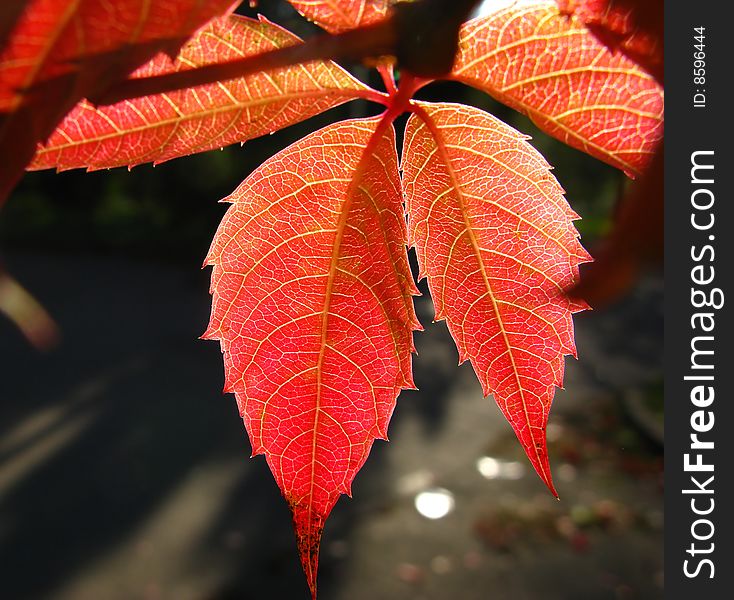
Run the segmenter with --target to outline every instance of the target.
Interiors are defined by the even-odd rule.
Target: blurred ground
[[[262,458],[249,460],[249,446],[232,397],[221,395],[222,369],[218,345],[197,340],[208,321],[207,271],[126,259],[22,254],[6,256],[7,268],[43,302],[63,330],[62,345],[48,354],[36,354],[5,319],[0,322],[0,570],[3,598],[78,600],[205,600],[307,598],[286,508]],[[567,360],[566,390],[557,393],[549,429],[551,460],[561,501],[555,501],[532,472],[492,399],[484,399],[469,366],[456,367],[456,351],[442,323],[417,336],[416,379],[421,392],[403,392],[390,427],[390,444],[378,442],[353,487],[354,499],[341,499],[325,529],[319,593],[322,600],[404,599],[517,600],[653,599],[662,597],[662,448],[655,414],[661,399],[662,329],[662,284],[648,278],[623,304],[576,318],[579,361]],[[429,325],[433,310],[425,297],[417,305],[422,322]]]

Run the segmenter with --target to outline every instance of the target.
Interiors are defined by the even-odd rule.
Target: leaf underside
[[[147,0],[118,0],[114,2],[99,0],[28,0],[21,9],[13,9],[6,23],[1,23],[10,33],[0,46],[0,148],[4,149],[1,157],[3,167],[0,171],[0,203],[4,200],[32,157],[38,142],[45,140],[62,118],[80,99],[121,79],[161,51],[175,54],[185,40],[212,17],[232,10],[233,0],[177,0],[169,2],[151,2]]]
[[[384,439],[399,390],[414,387],[411,372],[412,332],[420,328],[411,302],[416,290],[407,261],[406,243],[416,247],[422,277],[427,277],[439,320],[445,319],[463,360],[470,360],[486,395],[491,392],[542,479],[554,493],[544,435],[555,387],[562,384],[565,355],[575,354],[572,314],[586,307],[562,293],[577,281],[579,264],[589,260],[572,222],[576,218],[544,159],[526,142],[527,138],[483,111],[461,105],[416,103],[406,129],[400,178],[394,132],[387,117],[339,122],[307,136],[264,163],[225,200],[231,204],[214,238],[206,263],[212,266],[212,316],[204,338],[220,340],[225,366],[225,391],[234,393],[255,455],[263,453],[293,514],[301,561],[314,597],[322,526],[342,492],[347,494],[375,439]],[[530,116],[544,131],[633,175],[642,171],[662,134],[662,88],[626,56],[600,43],[579,18],[561,15],[555,3],[541,0],[517,5],[464,25],[452,78],[477,87]],[[157,162],[246,140],[279,129],[346,101],[377,95],[333,62],[317,61],[97,108],[82,100],[37,153],[31,168],[106,168]],[[231,17],[214,20],[191,39],[176,59],[160,54],[132,75],[146,77],[257,54],[296,43],[298,38],[270,22]],[[294,7],[329,31],[337,32],[381,20],[388,10],[388,0],[292,1]]]
[[[641,65],[661,82],[663,78],[664,48],[663,16],[664,8],[664,0],[558,0],[559,8],[563,14],[575,15],[591,29],[601,42],[613,49],[619,49]]]
[[[71,111],[34,158],[30,169],[55,167],[60,170],[83,167],[91,170],[152,162],[156,163],[258,137],[307,118],[353,98],[367,88],[332,61],[317,61],[258,73],[233,80],[124,101],[110,106],[96,108],[84,100]],[[299,38],[280,27],[263,19],[258,21],[237,16],[213,20],[186,44],[175,61],[162,53],[135,72],[133,78],[163,74],[257,54],[295,44]]]
[[[562,189],[550,173],[548,164],[517,131],[479,109],[453,104],[422,104],[422,112],[411,116],[407,124],[402,164],[411,244],[416,247],[422,277],[427,277],[438,320],[445,319],[459,350],[460,361],[470,360],[486,395],[492,393],[539,475],[554,494],[545,440],[545,431],[555,386],[562,385],[565,354],[575,354],[571,314],[586,307],[570,301],[562,291],[578,278],[578,264],[591,258],[581,246],[572,221],[578,218],[565,201]]]
[[[377,22],[385,18],[390,6],[395,0],[287,0],[295,9],[305,17],[331,33],[337,33]]]
[[[219,228],[205,264],[212,265],[212,317],[204,338],[220,340],[225,362],[225,391],[234,392],[255,454],[263,453],[292,512],[300,556],[311,591],[315,595],[319,545],[324,523],[341,493],[347,493],[375,438],[384,439],[399,390],[414,387],[411,372],[412,332],[420,327],[414,313],[411,296],[417,293],[408,267],[405,244],[416,246],[422,276],[427,276],[438,319],[445,319],[463,360],[470,359],[486,394],[492,393],[544,483],[554,492],[545,442],[545,430],[555,387],[562,382],[565,355],[575,353],[571,315],[586,306],[569,300],[562,291],[578,277],[578,264],[588,259],[572,222],[578,216],[570,209],[546,162],[518,132],[478,109],[452,104],[418,104],[407,125],[400,181],[394,132],[378,118],[339,122],[302,139],[263,164],[226,201],[233,203]],[[407,201],[408,227],[403,213],[401,189]]]
[[[384,439],[399,390],[414,387],[411,372],[412,331],[419,328],[410,296],[415,293],[406,255],[407,232],[403,213],[393,127],[378,129],[378,118],[337,123],[306,137],[264,163],[226,201],[233,203],[217,231],[206,264],[214,265],[211,290],[213,297],[212,317],[205,338],[220,339],[225,365],[225,391],[234,392],[255,453],[264,455],[292,511],[302,563],[311,589],[315,595],[318,548],[324,522],[342,492],[349,495],[353,478],[366,459],[375,438]]]
[[[576,17],[561,15],[555,2],[540,0],[499,10],[488,16],[472,20],[463,26],[460,34],[459,51],[452,75],[453,79],[481,89],[506,104],[529,116],[542,130],[567,144],[623,170],[630,176],[636,176],[646,168],[663,134],[663,92],[661,84],[651,75],[624,54],[605,45]]]

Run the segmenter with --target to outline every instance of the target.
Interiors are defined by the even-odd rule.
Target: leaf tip
[[[548,455],[545,439],[543,438],[542,442],[538,441],[531,445],[534,456],[530,453],[530,448],[525,447],[526,453],[530,459],[536,472],[553,496],[558,500],[559,496],[553,482]]]
[[[594,260],[593,256],[580,244],[578,244],[577,251],[578,264],[593,262]]]
[[[545,463],[541,469],[534,465],[538,474],[548,489],[554,497],[554,498],[559,499],[559,496],[554,484],[550,471],[548,462],[546,458],[543,462]]]
[[[206,329],[206,331],[199,336],[200,341],[201,340],[215,340],[219,339],[216,331],[210,327]]]
[[[286,500],[291,508],[299,555],[308,586],[313,600],[317,598],[317,576],[320,545],[325,518],[313,513],[313,507],[305,506],[286,495]]]
[[[200,269],[208,268],[207,267],[216,265],[216,260],[215,251],[213,247],[207,255],[203,261]]]
[[[373,436],[377,439],[389,442],[388,435],[386,430],[386,426],[381,426],[377,423],[373,432]],[[351,492],[344,492],[347,493],[351,498]]]
[[[255,443],[255,440],[251,437],[251,445],[252,449],[251,453],[250,458],[254,458],[258,456],[266,454],[264,447],[260,444]]]

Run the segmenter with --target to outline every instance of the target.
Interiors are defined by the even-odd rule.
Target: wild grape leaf
[[[384,19],[394,0],[288,0],[290,4],[304,16],[329,32],[336,33],[352,29],[357,27],[374,23]]]
[[[615,212],[613,230],[595,251],[595,263],[582,270],[581,283],[568,292],[573,296],[583,297],[593,306],[598,307],[618,298],[632,286],[643,267],[652,262],[661,263],[663,250],[663,144],[660,143],[644,174],[628,191]],[[662,84],[664,67],[663,0],[558,0],[561,13],[575,15],[604,44],[614,51],[622,52],[649,72]]]
[[[541,478],[554,493],[545,441],[545,432],[554,389],[562,384],[565,354],[575,354],[571,314],[585,307],[568,299],[562,291],[578,278],[578,265],[590,258],[580,244],[572,221],[578,218],[565,201],[562,190],[542,156],[527,143],[527,137],[483,111],[465,105],[426,104],[407,121],[402,164],[411,244],[416,248],[422,277],[427,277],[438,321],[445,319],[458,348],[461,363],[469,358],[486,395],[492,393]]]
[[[62,169],[85,167],[96,169],[163,161],[257,137],[305,119],[358,96],[369,89],[333,62],[318,61],[250,75],[243,78],[130,100],[96,108],[84,100],[71,111],[34,158],[30,169],[55,167]],[[214,20],[194,36],[183,48],[175,61],[162,54],[136,71],[133,78],[195,68],[200,65],[253,55],[299,42],[298,38],[280,27],[263,19],[258,21],[237,16],[232,16]]]
[[[214,265],[211,289],[213,296],[211,321],[204,338],[220,340],[225,362],[225,391],[234,392],[250,438],[253,454],[264,454],[293,515],[302,564],[314,597],[319,545],[323,524],[341,493],[349,494],[353,478],[364,462],[375,438],[384,438],[399,390],[414,387],[411,372],[412,331],[420,327],[413,310],[411,294],[416,293],[407,260],[406,233],[393,128],[375,118],[336,123],[309,135],[265,162],[225,201],[233,202],[217,232],[205,264]]]
[[[663,93],[661,85],[649,74],[624,54],[610,50],[578,18],[561,15],[555,1],[539,1],[515,4],[484,17],[473,20],[463,26],[460,37],[460,46],[452,78],[482,89],[504,103],[526,114],[543,130],[564,142],[621,169],[633,177],[644,170],[663,134]]]
[[[458,40],[458,28],[468,17],[477,0],[418,0],[409,3],[405,2],[395,4],[384,19],[373,21],[366,19],[367,24],[336,33],[325,33],[314,36],[299,44],[273,50],[257,55],[206,65],[195,69],[124,80],[89,98],[93,103],[106,105],[130,99],[241,77],[253,72],[289,66],[314,60],[357,61],[378,64],[397,61],[403,69],[424,78],[442,77],[450,72]],[[437,10],[444,12],[439,22],[435,17]]]
[[[556,0],[563,14],[575,15],[579,19],[604,43],[614,49],[619,49],[650,72],[661,82],[663,78],[664,46],[664,0]]]
[[[161,50],[174,53],[190,35],[214,16],[225,13],[233,5],[233,0],[177,0],[169,2],[152,2],[148,0],[28,0],[20,11],[14,2],[2,19],[10,35],[0,43],[0,160],[4,164],[0,174],[0,203],[5,198],[32,157],[38,142],[44,140],[68,111],[81,99],[127,75]]]

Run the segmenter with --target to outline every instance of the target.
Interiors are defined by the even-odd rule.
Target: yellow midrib
[[[440,131],[426,110],[416,113],[420,116],[425,115],[422,119],[433,137],[450,179],[452,187],[456,190],[457,198],[465,229],[469,238],[474,254],[478,262],[483,281],[491,301],[494,314],[499,326],[511,365],[521,399],[528,431],[532,439],[532,428],[526,402],[524,389],[521,383],[519,373],[512,350],[512,346],[509,340],[482,256],[480,247],[474,233],[465,203],[459,180],[454,170],[451,159]],[[536,445],[532,444],[535,453],[538,465],[542,471],[544,481],[549,480]]]
[[[116,123],[112,122],[106,114],[107,120],[116,130],[107,134],[90,137],[77,141],[70,141],[64,144],[43,147],[38,153],[38,157],[54,152],[61,152],[88,144],[101,143],[108,140],[137,133],[182,123],[212,116],[225,112],[242,110],[278,102],[288,103],[293,100],[327,95],[336,92],[343,92],[345,96],[351,96],[350,92],[358,90],[344,90],[336,89],[317,90],[296,93],[274,97],[266,97],[237,104],[232,104],[203,111],[199,111],[186,115],[180,114],[175,117],[127,129],[118,129]],[[101,110],[99,114],[104,114]],[[59,130],[64,136],[69,138]]]

